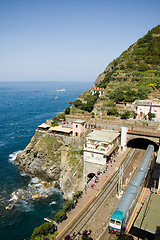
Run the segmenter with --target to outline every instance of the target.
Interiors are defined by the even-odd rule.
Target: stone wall
[[[77,145],[77,147],[79,146],[83,146],[84,142],[84,137],[80,138],[80,137],[67,136],[59,134],[50,133],[46,131],[37,130],[35,131],[39,133],[37,134],[44,135],[49,135],[51,137],[55,138],[59,141],[63,142],[65,146],[66,145],[70,145],[70,144],[76,147]]]
[[[93,118],[90,116],[86,116],[81,114],[80,116],[78,115],[67,116],[67,121],[70,122],[74,121],[77,119],[81,119],[86,121],[88,129],[89,128],[100,128],[105,129],[121,131],[121,126],[127,126],[129,131],[130,130],[142,131],[151,132],[159,132],[160,134],[160,122],[150,121],[146,121],[130,119],[129,120],[115,119],[109,119],[97,118]]]

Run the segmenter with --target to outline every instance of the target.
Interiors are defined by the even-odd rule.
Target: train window
[[[115,220],[114,219],[110,219],[110,223],[114,224],[115,222]]]
[[[121,222],[120,221],[116,221],[116,225],[121,225]]]

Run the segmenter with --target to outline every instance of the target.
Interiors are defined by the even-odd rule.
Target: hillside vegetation
[[[70,114],[85,113],[90,112],[103,115],[112,116],[110,115],[119,116],[124,113],[124,109],[117,109],[117,104],[122,103],[133,103],[137,99],[143,100],[148,99],[160,98],[160,24],[158,26],[149,31],[145,36],[141,38],[120,55],[118,58],[113,60],[106,68],[103,73],[98,76],[95,82],[94,86],[104,88],[104,92],[103,96],[99,97],[97,93],[93,96],[89,90],[80,95],[80,97],[73,103]],[[136,117],[133,108],[129,109],[130,113],[129,112],[125,113],[125,116],[122,115],[122,118]]]
[[[142,99],[146,99],[153,89],[155,91],[160,89],[160,24],[154,28],[132,45],[117,58],[110,63],[102,74],[96,79],[95,86],[107,88],[107,93],[109,94],[109,98],[114,99],[117,101],[121,101],[132,102],[137,98]],[[116,99],[115,95],[121,95],[121,98],[117,97]],[[122,91],[125,94],[121,94]]]

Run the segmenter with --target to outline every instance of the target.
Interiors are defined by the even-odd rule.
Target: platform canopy
[[[160,225],[160,195],[158,195],[153,193],[152,192],[150,196],[143,206],[134,224],[134,226],[145,231],[150,233],[155,234],[157,233],[157,229],[159,229]]]

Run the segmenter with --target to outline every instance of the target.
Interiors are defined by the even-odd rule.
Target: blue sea
[[[47,120],[53,118],[58,112],[62,112],[69,105],[68,102],[76,100],[79,95],[86,90],[92,87],[93,83],[89,82],[0,82],[0,239],[11,240],[29,240],[33,229],[45,222],[43,218],[45,217],[49,217],[53,219],[55,214],[61,209],[64,203],[62,194],[60,190],[55,188],[49,199],[36,201],[24,201],[17,203],[11,211],[4,209],[9,203],[13,191],[17,191],[18,189],[25,190],[30,182],[34,180],[34,179],[23,174],[13,163],[14,160],[18,152],[23,150],[30,141],[31,137],[34,135],[36,127]],[[65,88],[67,91],[56,91]]]

